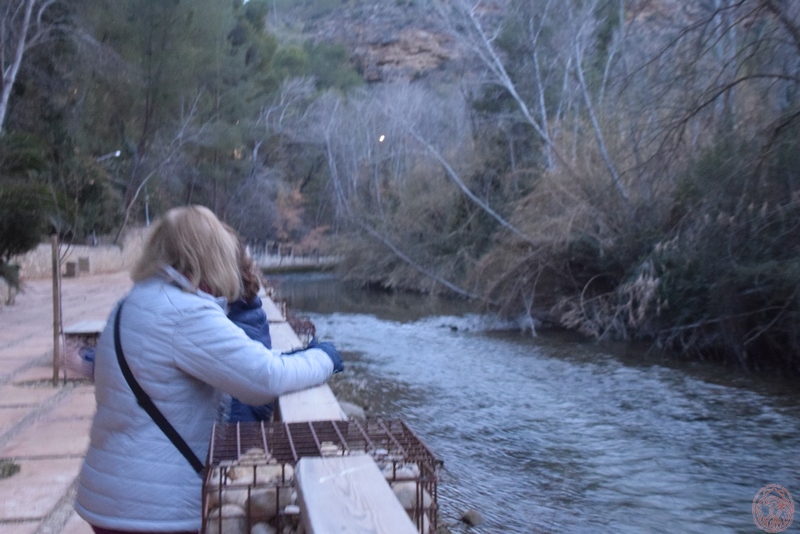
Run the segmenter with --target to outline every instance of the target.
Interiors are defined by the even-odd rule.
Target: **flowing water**
[[[442,521],[454,532],[494,533],[591,532],[759,533],[751,509],[757,492],[767,484],[779,484],[800,499],[800,396],[796,383],[766,379],[690,363],[676,364],[648,357],[643,350],[628,346],[603,346],[564,335],[523,335],[457,302],[445,302],[421,296],[389,295],[345,287],[329,275],[290,275],[270,279],[294,313],[309,317],[316,326],[318,338],[333,341],[345,357],[348,369],[331,383],[341,398],[367,406],[372,415],[404,419],[444,463],[438,487]],[[484,517],[484,524],[467,529],[458,519],[467,508],[476,510]],[[787,531],[800,530],[800,518]]]

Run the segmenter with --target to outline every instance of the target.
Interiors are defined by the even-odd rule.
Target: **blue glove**
[[[344,364],[342,359],[338,352],[332,343],[328,342],[318,342],[314,336],[307,347],[309,349],[313,348],[323,350],[331,359],[334,366],[334,374],[344,371]]]

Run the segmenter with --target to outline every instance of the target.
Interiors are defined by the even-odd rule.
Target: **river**
[[[345,357],[347,370],[333,379],[332,386],[340,398],[367,406],[370,414],[404,419],[444,463],[438,486],[442,521],[454,532],[487,533],[582,532],[760,533],[753,520],[752,501],[761,487],[776,483],[800,498],[800,396],[796,382],[773,380],[712,366],[660,360],[631,345],[602,345],[563,334],[524,335],[462,303],[414,295],[392,295],[347,287],[330,275],[304,274],[269,278],[293,313],[311,318],[320,339],[333,341]],[[485,523],[469,529],[458,520],[467,508],[481,513]],[[798,521],[788,531],[800,531]]]

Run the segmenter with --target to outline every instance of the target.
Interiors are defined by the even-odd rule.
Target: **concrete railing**
[[[372,457],[364,455],[302,458],[296,466],[296,480],[302,523],[305,532],[309,534],[350,531],[379,534],[414,534],[418,532],[406,511],[382,472]],[[345,421],[347,417],[329,386],[323,385],[281,396],[278,400],[276,413],[283,423],[292,423],[319,421]],[[265,294],[261,299],[270,324],[273,349],[287,351],[302,347],[302,342],[286,321],[285,313]]]
[[[257,265],[263,270],[273,272],[287,270],[301,270],[306,269],[325,270],[334,268],[341,260],[340,256],[332,255],[289,255],[267,254],[253,254],[253,258]]]

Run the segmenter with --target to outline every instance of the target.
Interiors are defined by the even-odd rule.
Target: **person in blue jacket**
[[[207,458],[213,424],[217,420],[221,392],[258,407],[280,396],[325,383],[343,364],[322,349],[309,349],[290,355],[280,354],[251,339],[227,317],[227,306],[242,295],[242,283],[238,260],[238,243],[210,209],[200,206],[185,206],[168,210],[152,228],[141,255],[131,272],[133,286],[123,300],[110,313],[105,329],[99,338],[95,353],[94,386],[96,405],[87,451],[76,484],[75,510],[97,534],[166,533],[197,533],[203,528],[202,459]],[[142,396],[147,396],[173,431],[139,404]]]
[[[242,280],[242,294],[236,301],[229,303],[227,317],[238,326],[252,339],[260,342],[268,349],[272,348],[268,319],[262,307],[262,302],[258,294],[261,284],[261,277],[256,265],[248,253],[245,245],[238,234],[230,227],[229,232],[236,236],[239,243],[238,252],[238,262]],[[270,421],[273,410],[273,403],[257,406],[248,405],[233,397],[226,413],[226,421],[231,422],[249,422]]]
[[[268,319],[262,307],[262,302],[258,294],[261,284],[261,274],[257,266],[249,254],[245,244],[237,232],[229,226],[225,225],[230,233],[235,236],[239,244],[238,251],[238,261],[242,282],[242,294],[237,300],[229,303],[228,312],[228,318],[245,332],[252,339],[260,342],[268,349],[272,348]],[[270,421],[274,408],[273,403],[256,406],[245,404],[233,396],[228,407],[223,408],[224,418],[227,422],[251,422]],[[306,349],[315,348],[322,350],[334,361],[334,373],[342,371],[344,366],[339,364],[341,357],[331,342],[320,342],[313,338]]]

